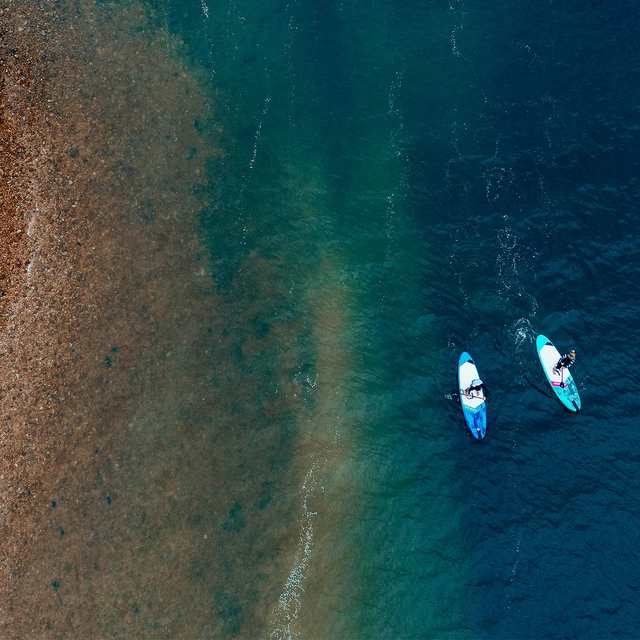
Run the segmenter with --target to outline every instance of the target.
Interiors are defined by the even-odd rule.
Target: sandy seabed
[[[0,638],[183,638],[266,637],[300,544],[299,491],[306,472],[292,465],[296,416],[304,415],[304,383],[291,374],[300,368],[299,325],[278,320],[258,336],[246,329],[252,319],[268,316],[288,294],[275,261],[252,255],[243,263],[244,301],[224,300],[216,290],[207,253],[200,241],[199,212],[216,205],[207,201],[211,168],[222,159],[214,111],[196,69],[185,67],[181,46],[143,3],[8,1],[0,7],[0,146],[0,420]]]
[[[0,453],[0,635],[4,638],[209,637],[229,623],[224,593],[216,601],[193,578],[191,559],[208,537],[186,518],[176,517],[188,495],[172,482],[181,460],[177,456],[154,466],[155,477],[139,478],[142,456],[160,456],[167,443],[154,429],[152,415],[176,422],[176,430],[189,430],[188,422],[170,414],[174,407],[204,400],[196,370],[188,364],[208,348],[206,327],[215,323],[215,294],[197,237],[197,213],[204,203],[196,200],[191,189],[204,181],[205,148],[194,123],[207,119],[209,108],[195,79],[182,66],[174,52],[179,45],[153,23],[153,16],[143,8],[88,3],[8,2],[0,9],[2,82],[1,86],[0,339]],[[125,496],[138,483],[135,503]]]

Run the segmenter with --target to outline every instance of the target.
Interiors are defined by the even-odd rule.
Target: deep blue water
[[[210,205],[201,211],[201,236],[225,310],[226,329],[219,348],[228,370],[216,380],[232,398],[245,437],[243,464],[256,473],[237,480],[269,487],[259,531],[244,506],[248,536],[225,547],[238,577],[211,572],[212,590],[226,595],[211,610],[223,619],[222,636],[251,636],[246,620],[259,617],[272,637],[331,638],[593,638],[638,636],[640,565],[636,553],[640,493],[635,365],[638,354],[638,144],[640,136],[640,11],[631,2],[419,2],[189,1],[157,3],[160,21],[186,41],[185,54],[209,91],[212,115],[202,129],[225,153],[209,166]],[[573,371],[584,405],[579,415],[569,414],[552,396],[536,358],[535,336],[547,334],[562,352],[575,347],[579,357]],[[477,443],[467,433],[455,392],[458,354],[470,351],[491,391],[486,439]],[[267,589],[253,568],[263,536],[273,569]],[[296,544],[282,548],[270,532],[283,529]],[[263,447],[249,447],[260,431]]]

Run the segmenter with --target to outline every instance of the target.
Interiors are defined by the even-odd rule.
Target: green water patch
[[[261,488],[254,504],[284,505],[289,546],[282,550],[269,576],[280,579],[279,596],[269,604],[265,594],[253,610],[263,613],[273,637],[295,635],[360,636],[372,628],[407,635],[461,627],[460,615],[464,569],[462,538],[455,508],[460,495],[451,443],[441,427],[445,416],[438,344],[444,339],[429,300],[423,293],[425,282],[438,277],[427,254],[430,240],[415,224],[411,185],[413,132],[402,117],[417,67],[425,62],[423,45],[404,46],[405,12],[384,6],[290,4],[257,8],[241,5],[223,13],[195,2],[170,8],[172,27],[186,34],[199,61],[215,70],[211,88],[225,106],[225,156],[213,160],[209,168],[210,206],[201,211],[202,240],[211,258],[211,273],[225,312],[221,336],[225,374],[214,379],[223,395],[234,398],[228,423],[234,424],[253,400],[271,398],[271,412],[253,413],[252,432],[269,430],[278,410],[292,400],[285,440],[271,464],[280,468],[282,481],[261,473],[255,480],[270,487],[266,499]],[[446,40],[431,64],[438,64],[451,47]],[[279,525],[272,519],[263,533],[267,541]],[[444,13],[419,15],[446,25]],[[239,432],[250,437],[247,422]]]
[[[248,516],[252,505],[265,514],[278,504],[282,520],[264,519],[262,540],[272,553],[254,577],[235,558],[243,550],[259,548],[249,536],[226,547],[232,558],[221,570],[213,559],[208,579],[228,581],[212,600],[226,634],[250,634],[258,618],[275,637],[462,637],[479,633],[474,622],[491,609],[499,622],[507,619],[501,575],[522,574],[517,598],[507,608],[539,614],[541,598],[533,597],[519,563],[521,544],[509,499],[518,492],[500,455],[491,466],[492,426],[486,442],[469,444],[457,405],[444,397],[455,385],[455,362],[461,349],[497,351],[514,324],[536,311],[516,270],[517,252],[500,217],[540,199],[549,206],[546,183],[559,170],[553,154],[575,169],[576,146],[562,143],[583,138],[583,98],[566,94],[562,106],[550,98],[548,82],[535,84],[536,77],[557,77],[556,91],[580,68],[552,58],[564,29],[553,28],[550,47],[539,28],[531,40],[503,7],[474,9],[457,0],[444,4],[326,3],[321,6],[292,2],[266,6],[231,3],[218,10],[206,3],[190,2],[178,29],[189,31],[200,61],[211,66],[230,128],[228,154],[210,168],[215,197],[202,215],[213,278],[224,309],[221,349],[230,363],[214,382],[229,398],[229,433],[241,432],[234,446],[246,455],[241,436],[265,430],[252,467],[259,475],[249,501],[231,493],[246,480],[233,473],[217,523],[222,534],[248,535],[255,530]],[[240,394],[263,401],[284,391],[283,376],[291,382],[286,400],[276,397],[269,412],[250,412]],[[513,164],[515,147],[524,139],[540,138],[539,147],[518,166]],[[480,506],[503,502],[506,518],[496,520]],[[267,424],[286,415],[280,442]],[[568,139],[556,134],[566,118],[574,123]],[[509,55],[518,55],[519,65],[506,70],[501,64]],[[553,264],[545,266],[547,291],[554,277]],[[584,52],[570,37],[563,49]],[[257,595],[241,582],[255,577]],[[565,210],[569,231],[581,229]],[[495,370],[506,367],[511,355],[495,362]],[[538,107],[520,99],[519,94],[540,100]],[[272,552],[279,527],[283,542]],[[528,173],[524,181],[515,180],[519,169]],[[221,188],[214,187],[217,175],[225,175]],[[521,468],[513,453],[509,469]],[[487,603],[487,588],[499,596]],[[633,137],[624,126],[617,134]],[[243,413],[256,421],[240,422]]]
[[[348,39],[350,56],[342,60],[339,75],[346,75],[348,102],[337,108],[333,123],[342,136],[333,149],[341,152],[336,160],[341,172],[332,182],[335,192],[334,242],[347,259],[342,276],[350,285],[352,296],[351,368],[346,375],[345,407],[353,429],[353,452],[335,475],[325,506],[331,527],[324,530],[318,517],[316,546],[332,552],[315,556],[319,568],[314,580],[312,559],[300,620],[327,636],[365,637],[371,628],[385,637],[431,635],[465,627],[464,587],[466,571],[463,528],[457,508],[464,492],[456,473],[456,456],[449,433],[441,427],[449,421],[444,396],[449,391],[448,376],[440,370],[443,332],[435,314],[434,301],[423,294],[429,282],[439,277],[437,264],[429,260],[431,237],[421,231],[415,219],[412,158],[415,132],[404,118],[405,105],[412,100],[413,85],[407,80],[420,62],[425,41],[406,46],[397,32],[389,28],[398,18],[394,11],[380,4],[364,18],[361,7],[349,7],[350,18],[338,26],[337,42]],[[444,22],[442,14],[428,17]],[[359,26],[350,31],[351,21]]]

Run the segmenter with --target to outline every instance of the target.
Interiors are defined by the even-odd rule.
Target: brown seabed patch
[[[3,9],[2,162],[2,324],[0,383],[0,635],[4,638],[211,637],[257,632],[261,624],[245,603],[262,599],[258,583],[267,580],[280,544],[286,546],[289,528],[267,535],[265,516],[256,512],[254,528],[244,527],[239,495],[246,504],[260,503],[260,484],[224,478],[224,463],[215,454],[202,478],[188,464],[216,450],[212,441],[204,442],[192,423],[192,413],[206,411],[223,425],[234,408],[229,398],[211,398],[210,382],[200,377],[197,364],[211,346],[206,327],[217,327],[217,301],[197,237],[197,213],[204,204],[193,197],[192,186],[204,183],[206,154],[193,120],[208,118],[210,108],[196,82],[174,55],[178,44],[155,27],[143,8],[75,3],[73,10],[50,3],[21,2],[18,10]],[[200,521],[198,502],[204,488],[221,496],[209,504],[208,522],[219,523],[212,536]],[[244,543],[255,566],[238,571],[233,557]],[[229,439],[242,459],[243,435],[229,431]],[[167,436],[159,425],[175,424]],[[274,425],[282,412],[274,407]]]
[[[216,151],[202,141],[193,121],[210,118],[210,108],[197,82],[176,53],[180,44],[156,27],[151,13],[137,5],[28,2],[0,11],[3,62],[2,133],[11,146],[2,157],[3,225],[6,295],[0,298],[4,333],[0,345],[0,636],[4,638],[187,638],[264,637],[267,614],[287,577],[282,550],[296,548],[298,531],[290,506],[275,497],[292,492],[280,450],[289,447],[285,424],[304,411],[300,385],[291,378],[299,362],[294,348],[299,328],[283,322],[273,326],[268,337],[243,343],[243,361],[278,350],[274,371],[248,373],[234,361],[236,340],[211,342],[223,332],[220,305],[198,237],[198,211],[207,204],[194,197],[193,186],[204,185],[206,159]],[[252,255],[244,266],[244,274],[263,282],[263,300],[286,298],[278,265]],[[235,320],[240,323],[266,310],[254,292]],[[214,380],[203,378],[200,368],[205,356],[216,363]],[[264,377],[279,394],[265,393]],[[202,416],[209,416],[211,429],[201,429]]]
[[[39,145],[37,129],[39,117],[29,98],[38,92],[34,75],[34,54],[24,48],[12,47],[5,28],[0,43],[0,332],[5,332],[9,319],[9,312],[18,295],[24,292],[23,285],[29,261],[28,230],[37,205],[37,197],[34,192],[37,182],[37,160]]]

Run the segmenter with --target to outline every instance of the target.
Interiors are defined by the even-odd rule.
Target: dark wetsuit
[[[575,360],[575,356],[572,360],[566,353],[557,363],[555,367],[558,370],[563,367],[565,368],[569,368],[574,365]]]
[[[472,396],[474,391],[481,393],[480,394],[480,396],[473,396],[476,397],[483,397],[481,396],[487,397],[487,392],[486,388],[483,383],[479,385],[475,386],[470,386],[468,389],[468,393]]]

